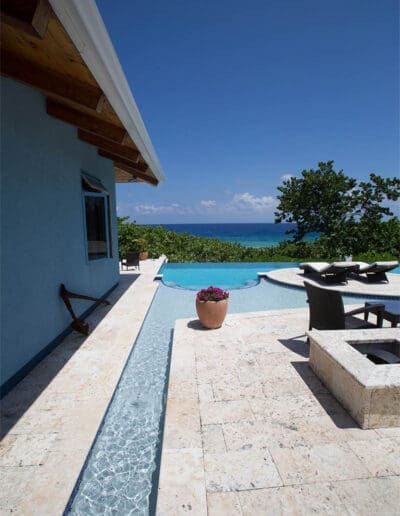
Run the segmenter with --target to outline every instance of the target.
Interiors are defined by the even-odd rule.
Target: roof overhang
[[[94,1],[87,0],[1,0],[1,73],[44,92],[47,98],[47,114],[77,127],[79,138],[89,144],[96,146],[101,156],[114,162],[116,182],[145,182],[155,185],[164,178],[158,159],[104,24]]]

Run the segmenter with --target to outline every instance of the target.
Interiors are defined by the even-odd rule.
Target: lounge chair
[[[365,275],[366,279],[371,282],[389,281],[385,273],[395,268],[399,265],[399,261],[378,261],[370,264],[363,262],[350,262],[359,266],[353,271],[359,278],[363,277],[360,275]]]
[[[329,330],[372,328],[382,327],[383,317],[383,313],[385,308],[385,304],[376,303],[345,312],[341,292],[322,288],[311,284],[305,281],[304,283],[308,299],[310,316],[309,329]],[[370,312],[376,314],[377,321],[376,324],[354,317],[354,315],[361,314],[365,314]]]
[[[328,282],[334,282],[338,283],[347,282],[348,273],[358,270],[358,265],[354,262],[335,262],[331,263],[325,262],[303,262],[305,263],[300,263],[299,268],[303,270],[305,275],[309,274],[313,274],[323,279]]]

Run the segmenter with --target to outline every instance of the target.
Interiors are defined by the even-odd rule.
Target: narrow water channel
[[[81,515],[145,515],[154,513],[160,446],[161,427],[166,395],[166,377],[175,319],[196,317],[195,308],[195,292],[172,288],[160,284],[124,370],[96,439],[66,510],[66,514]],[[304,291],[276,285],[262,279],[256,287],[230,291],[229,309],[231,313],[302,307],[307,305]],[[353,297],[351,302],[358,302]]]

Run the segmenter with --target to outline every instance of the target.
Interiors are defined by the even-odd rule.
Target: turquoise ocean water
[[[255,223],[243,223],[239,224],[229,223],[215,223],[211,224],[161,224],[165,229],[175,231],[179,233],[188,233],[195,236],[217,238],[223,241],[241,244],[250,247],[268,247],[276,245],[281,241],[291,239],[291,235],[286,234],[286,231],[295,228],[294,224]],[[310,240],[316,236],[311,235]]]

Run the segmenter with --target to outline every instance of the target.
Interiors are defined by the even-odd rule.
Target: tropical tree
[[[372,173],[369,177],[369,181],[363,181],[358,183],[356,179],[346,176],[342,170],[336,172],[333,168],[334,161],[319,162],[317,169],[303,170],[300,178],[291,177],[278,188],[282,195],[278,195],[279,203],[275,213],[275,223],[286,222],[296,223],[296,228],[289,231],[293,236],[295,242],[299,242],[309,233],[316,232],[320,234],[321,242],[329,248],[334,255],[352,252],[364,252],[373,249],[382,240],[381,235],[390,233],[390,240],[394,239],[398,221],[388,205],[388,201],[396,201],[400,196],[400,178],[384,178]]]
[[[300,178],[292,177],[284,181],[278,189],[281,193],[278,197],[279,202],[275,214],[275,223],[285,222],[296,223],[297,227],[287,232],[293,234],[295,241],[300,241],[308,233],[317,232],[324,236],[333,232],[337,226],[341,223],[348,212],[351,199],[351,191],[357,184],[356,180],[348,177],[341,171],[337,172],[333,171],[333,160],[326,163],[320,162],[317,169],[303,170]]]

